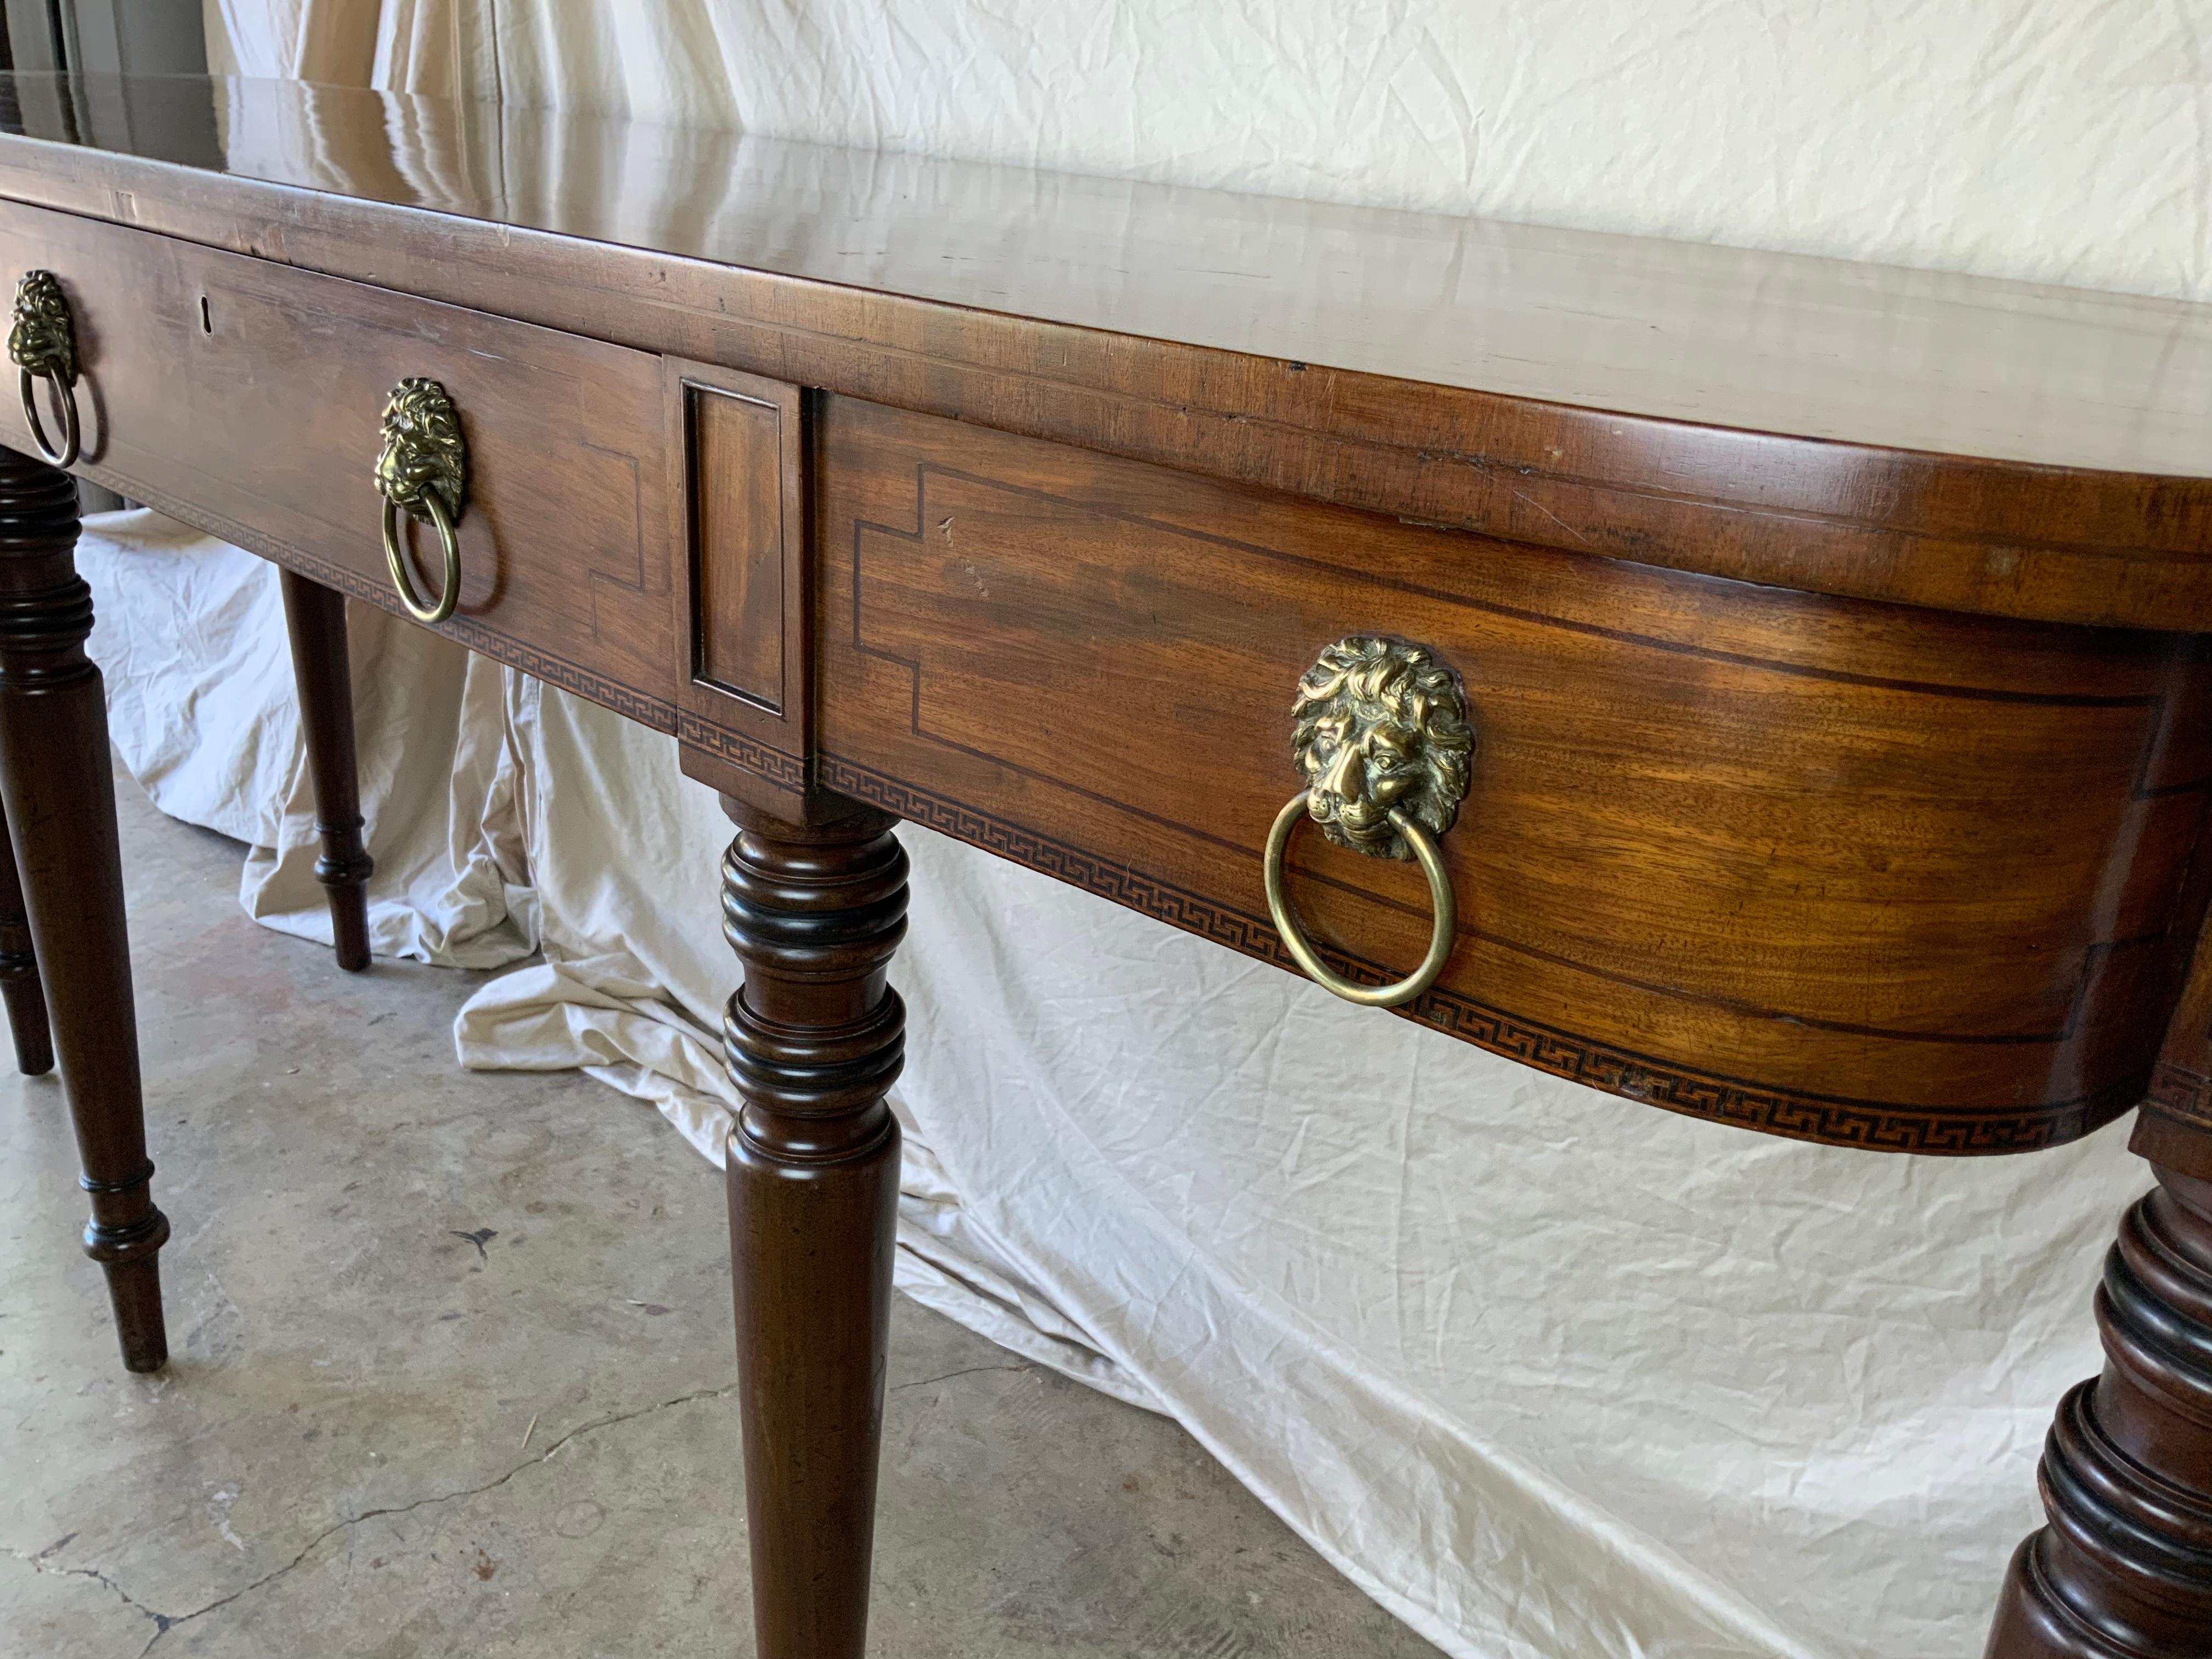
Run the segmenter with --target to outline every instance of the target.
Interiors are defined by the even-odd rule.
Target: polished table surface
[[[936,160],[595,116],[280,81],[88,77],[62,84],[25,76],[15,82],[21,133],[127,157],[756,272],[1146,338],[1594,410],[1878,447],[2146,473],[2212,477],[2212,313],[2183,303],[1824,258]],[[15,164],[47,178],[38,198],[67,201],[53,161]],[[74,174],[81,189],[133,176],[94,162]]]
[[[738,821],[721,903],[745,977],[726,1029],[742,1096],[729,1175],[760,1649],[770,1659],[854,1655],[862,1642],[897,1131],[882,1101],[898,1068],[902,1016],[887,976],[905,925],[898,818],[929,825],[1528,1064],[1658,1106],[1793,1137],[1906,1153],[2018,1152],[2076,1138],[2130,1110],[2160,1186],[2128,1216],[2099,1307],[2112,1364],[2063,1402],[2045,1468],[2051,1528],[2014,1559],[1990,1643],[1998,1656],[2212,1654],[2212,953],[2202,952],[2212,770],[2212,307],[1824,259],[952,163],[528,109],[264,81],[0,78],[0,251],[27,285],[10,345],[43,431],[9,411],[0,496],[0,775],[26,904],[0,884],[0,961],[20,1043],[45,987],[129,1363],[161,1363],[152,1206],[135,1076],[94,1041],[130,1010],[114,851],[60,476],[36,452],[283,564],[342,952],[368,868],[353,801],[341,594],[393,610],[662,731]],[[50,451],[70,410],[82,453]]]

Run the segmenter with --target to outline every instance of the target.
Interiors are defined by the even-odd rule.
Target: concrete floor
[[[176,1228],[163,1260],[173,1358],[164,1375],[136,1378],[120,1369],[98,1271],[77,1249],[84,1213],[64,1101],[55,1079],[0,1079],[0,1654],[52,1659],[315,1659],[750,1654],[752,1650],[720,1177],[649,1110],[577,1075],[466,1074],[453,1061],[451,1015],[481,976],[381,962],[366,976],[341,975],[325,951],[258,929],[238,908],[236,845],[158,817],[127,779],[118,783],[158,1199]],[[1316,1557],[1176,1427],[1044,1371],[902,1299],[895,1319],[872,1651],[888,1659],[1103,1655],[1225,1659],[1250,1656],[1434,1656]]]

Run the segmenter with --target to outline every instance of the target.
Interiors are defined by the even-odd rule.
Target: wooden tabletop
[[[180,77],[80,81],[66,101],[51,76],[9,76],[27,133],[191,167],[848,286],[1170,341],[1533,399],[1752,430],[2043,464],[2212,477],[2212,307],[1765,252],[920,158],[605,118],[267,80]]]
[[[1571,548],[1826,592],[2054,620],[2197,629],[2212,604],[2212,307],[1770,252],[916,158],[599,117],[280,82],[199,77],[70,77],[0,76],[0,192],[211,240],[374,282],[416,253],[416,290],[659,349],[698,352],[696,328],[617,326],[605,295],[757,319],[984,368],[1122,395],[1141,382],[1148,414],[1040,416],[1025,430],[1354,505]],[[331,238],[237,232],[218,187],[249,185],[375,206],[380,219],[284,206],[298,226],[343,223],[357,256],[343,258]],[[541,234],[609,246],[590,304],[531,301],[524,239]],[[514,296],[420,267],[508,258]],[[837,389],[928,408],[928,397],[857,373]],[[803,374],[784,357],[737,365],[830,386],[827,363]],[[895,327],[879,302],[891,296],[933,309]]]

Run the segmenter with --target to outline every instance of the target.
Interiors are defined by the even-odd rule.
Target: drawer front
[[[818,410],[822,781],[1252,953],[1284,960],[1261,896],[1261,852],[1274,816],[1302,786],[1291,758],[1292,692],[1323,647],[1347,634],[1391,634],[1431,648],[1462,677],[1476,734],[1468,798],[1443,846],[1459,914],[1450,964],[1413,1016],[1522,1060],[1653,1103],[1805,1138],[1939,1152],[2011,1150],[2079,1135],[2138,1098],[2204,898],[2189,860],[2206,812],[2207,679],[2194,640],[1972,618],[1796,593],[1435,530],[831,398]],[[1380,979],[1409,973],[1429,944],[1430,896],[1418,867],[1339,849],[1307,826],[1291,843],[1289,890],[1312,936]]]
[[[466,448],[466,495],[458,529],[461,582],[454,616],[440,629],[474,647],[665,730],[674,728],[674,665],[665,430],[658,358],[577,337],[45,210],[0,204],[0,275],[44,268],[58,276],[74,315],[81,373],[86,475],[368,601],[399,610],[380,538],[380,498],[373,482],[384,403],[398,380],[421,375],[441,383],[458,410]],[[410,521],[418,589],[434,593],[442,566],[434,531]],[[29,447],[16,398],[6,398],[0,442]]]

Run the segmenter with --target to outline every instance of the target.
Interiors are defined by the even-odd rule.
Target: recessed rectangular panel
[[[692,471],[693,665],[695,678],[779,713],[782,709],[784,675],[784,511],[780,407],[713,388],[687,383]]]
[[[708,363],[672,358],[663,360],[672,492],[684,504],[684,543],[678,729],[685,770],[722,791],[752,798],[763,786],[775,793],[777,809],[800,817],[811,774],[811,604],[807,538],[808,404],[797,386]]]

